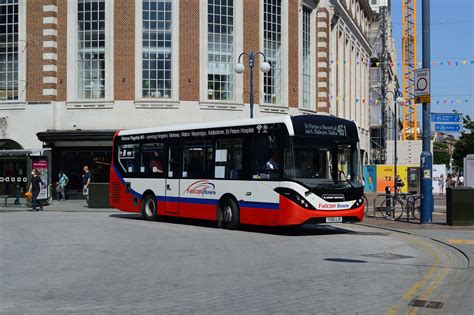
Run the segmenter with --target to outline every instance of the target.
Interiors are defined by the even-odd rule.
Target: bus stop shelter
[[[29,189],[32,169],[38,169],[44,185],[37,199],[44,201],[49,202],[51,198],[51,149],[39,148],[41,149],[14,149],[0,150],[0,206],[15,205],[26,204],[26,199],[23,197],[25,192]]]

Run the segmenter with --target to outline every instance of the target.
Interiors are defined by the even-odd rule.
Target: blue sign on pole
[[[462,114],[456,113],[435,113],[431,114],[431,121],[436,123],[440,122],[441,123],[461,123],[462,121]]]
[[[447,123],[449,124],[434,124],[435,130],[433,131],[438,132],[461,132],[462,128],[463,128],[461,124],[451,124]]]

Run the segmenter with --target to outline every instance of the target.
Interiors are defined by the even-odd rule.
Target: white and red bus
[[[298,115],[227,121],[118,131],[113,139],[113,155],[110,173],[110,205],[123,211],[141,213],[145,220],[155,220],[159,216],[173,216],[217,221],[220,226],[234,230],[241,224],[272,226],[300,225],[305,223],[348,222],[362,221],[363,215],[363,186],[361,182],[358,128],[354,122],[327,115]]]

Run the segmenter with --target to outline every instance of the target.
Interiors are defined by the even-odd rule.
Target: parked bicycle
[[[412,191],[408,193],[396,193],[392,195],[387,195],[382,201],[378,209],[382,214],[385,219],[394,221],[400,219],[405,213],[408,221],[411,218],[419,220],[420,216],[420,205],[421,197]]]

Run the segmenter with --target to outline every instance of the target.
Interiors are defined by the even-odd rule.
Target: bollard
[[[385,196],[386,210],[390,210],[391,208],[391,186],[386,186],[385,189]],[[394,213],[392,213],[393,218],[394,217]]]
[[[17,180],[16,187],[16,194],[15,198],[14,205],[19,205],[20,203],[20,184]]]

